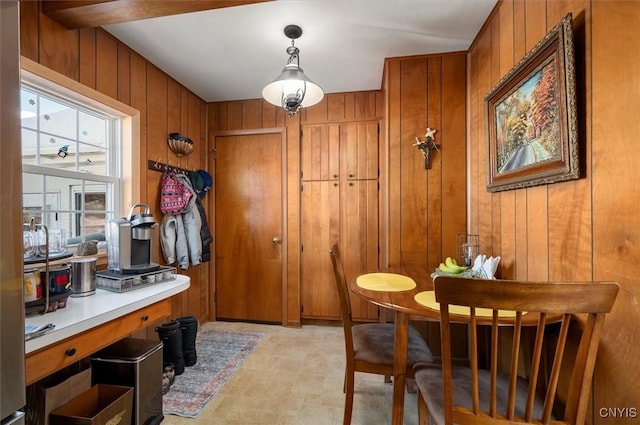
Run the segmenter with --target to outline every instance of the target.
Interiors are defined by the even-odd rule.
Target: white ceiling
[[[278,0],[267,2],[109,25],[105,29],[207,102],[261,98],[262,88],[280,73],[288,58],[285,50],[291,43],[282,32],[286,25],[295,24],[302,28],[304,34],[294,43],[300,50],[300,64],[306,75],[323,88],[326,93],[331,93],[380,89],[384,58],[466,50],[498,0]]]

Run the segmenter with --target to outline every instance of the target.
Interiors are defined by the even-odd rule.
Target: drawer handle
[[[141,319],[143,320],[141,321],[147,321],[149,320],[149,316],[147,315],[143,315]]]
[[[73,347],[66,349],[65,354],[69,357],[71,357],[75,355],[77,351],[74,347]]]

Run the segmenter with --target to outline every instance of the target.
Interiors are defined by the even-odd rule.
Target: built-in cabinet
[[[338,242],[347,279],[351,279],[359,273],[376,269],[379,265],[379,184],[378,179],[379,121],[371,121],[310,125],[302,125],[301,150],[301,284],[301,317],[309,319],[339,319],[339,302],[328,250],[333,243]],[[378,308],[357,297],[352,297],[352,313],[355,320],[378,320]]]

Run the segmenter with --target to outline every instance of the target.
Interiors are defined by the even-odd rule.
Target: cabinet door
[[[352,279],[360,273],[377,270],[379,266],[379,255],[378,184],[378,180],[358,180],[345,182],[342,187],[341,210],[342,219],[340,247],[345,269],[345,274],[348,280]],[[353,320],[376,320],[378,316],[378,307],[353,294],[351,298]]]
[[[302,127],[301,156],[301,163],[302,179],[306,181],[313,180],[336,180],[340,178],[340,124],[333,124],[331,125],[311,125]]]
[[[379,154],[378,150],[379,126],[377,121],[353,123],[343,123],[341,126],[340,141],[341,157],[341,175],[348,179],[377,179],[379,170],[378,158]]]
[[[339,319],[339,302],[329,254],[329,247],[340,239],[340,187],[338,181],[312,181],[302,183],[301,204],[301,292],[302,318]]]

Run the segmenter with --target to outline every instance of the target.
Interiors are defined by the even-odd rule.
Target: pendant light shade
[[[321,101],[324,95],[323,89],[304,74],[303,70],[299,65],[299,49],[294,46],[294,40],[298,38],[303,33],[299,26],[290,25],[285,28],[284,32],[287,37],[291,39],[291,46],[286,50],[289,55],[288,62],[278,77],[264,87],[262,94],[263,98],[270,103],[277,106],[281,106],[290,116],[294,116],[301,107],[306,107],[311,106]]]

